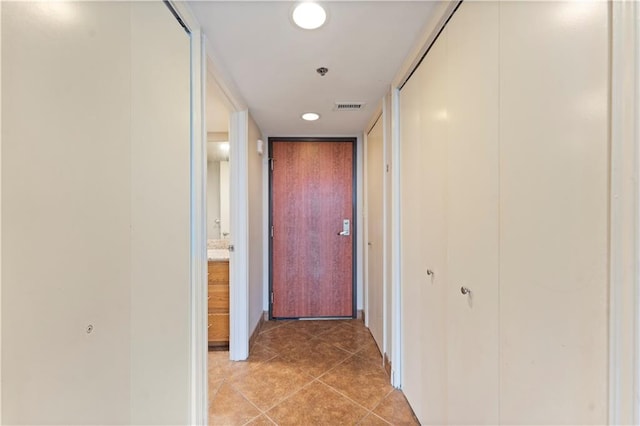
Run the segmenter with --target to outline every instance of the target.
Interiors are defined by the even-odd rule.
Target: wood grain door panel
[[[272,289],[273,295],[272,314],[274,318],[328,317],[344,317],[353,315],[353,249],[355,229],[353,213],[354,203],[354,141],[272,141],[271,154],[274,164],[271,179],[271,214],[273,230],[272,247]],[[340,236],[345,218],[351,222],[351,236]]]

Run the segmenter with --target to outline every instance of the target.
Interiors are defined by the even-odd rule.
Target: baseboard
[[[364,311],[362,310],[357,310],[357,319],[364,321]]]
[[[260,318],[250,337],[249,342],[249,351],[250,353],[252,349],[255,341],[260,332],[261,329],[265,321],[265,315],[263,314]],[[267,316],[268,319],[268,312],[264,312]]]
[[[386,353],[385,352],[383,359],[384,357],[384,367],[390,378],[391,375],[391,363]]]

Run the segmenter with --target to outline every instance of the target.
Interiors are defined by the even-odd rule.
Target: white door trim
[[[640,246],[639,171],[640,157],[640,8],[635,1],[611,1],[611,120],[610,183],[610,266],[609,371],[609,424],[638,424],[640,420],[640,337],[640,301],[639,266]]]
[[[191,424],[206,424],[208,416],[207,337],[207,296],[206,207],[206,132],[204,120],[204,99],[202,95],[205,91],[203,41],[199,28],[191,33],[192,94],[191,99],[192,104],[191,171],[191,244],[190,254],[191,272],[191,313],[191,325],[190,340],[191,344],[190,411]]]
[[[0,246],[0,366],[2,365],[2,336],[1,332],[2,320],[1,322],[2,315],[1,302],[2,286],[1,275],[2,266],[1,243]],[[2,112],[1,101],[0,104],[0,242],[2,233],[1,225],[2,197],[1,189],[2,185],[1,172],[1,154],[2,150],[1,135]],[[1,366],[0,369],[0,424],[2,421],[2,373]],[[1,45],[0,48],[0,99],[2,99],[1,95],[2,91],[2,74]],[[0,35],[2,28],[2,2],[0,2]]]
[[[391,359],[392,359],[391,382],[394,387],[401,388],[403,343],[401,338],[402,332],[401,297],[401,274],[400,261],[401,257],[400,232],[400,193],[401,189],[400,180],[400,106],[399,101],[400,89],[393,87],[391,94],[391,128],[392,162],[391,170],[392,174],[392,194],[391,198],[392,206],[391,220],[392,234],[391,248],[392,288],[391,294],[392,302],[391,312],[392,324]]]
[[[230,242],[234,247],[234,251],[230,253],[230,308],[230,328],[229,359],[234,360],[244,360],[248,357],[249,347],[248,262],[248,113],[246,103],[239,93],[232,79],[228,78],[228,74],[208,45],[205,45],[206,55],[206,68],[205,75],[210,74],[214,79],[221,90],[230,109],[229,137],[230,147],[230,191],[231,221],[230,225],[231,237]]]
[[[230,254],[230,330],[229,355],[231,360],[245,360],[249,354],[248,279],[248,179],[247,173],[248,167],[248,110],[231,112],[230,121],[230,167],[231,243],[234,249]]]
[[[369,198],[367,195],[369,184],[368,176],[369,172],[367,162],[369,134],[370,130],[366,130],[363,134],[363,165],[362,169],[363,177],[363,207],[361,216],[363,228],[362,238],[364,242],[365,247],[362,253],[363,261],[363,301],[364,323],[366,327],[369,327],[370,314],[369,307],[369,273],[368,269],[369,263],[369,250],[367,244],[369,240],[368,224],[369,220]]]
[[[191,62],[191,133],[190,148],[191,152],[190,165],[190,295],[190,322],[189,355],[190,361],[189,394],[189,425],[206,425],[208,420],[207,333],[207,291],[206,214],[206,131],[204,119],[204,104],[206,97],[206,65],[204,51],[205,42],[201,32],[200,25],[188,5],[183,2],[170,1],[170,4],[190,30]]]
[[[206,215],[206,145],[207,137],[205,117],[206,97],[206,75],[211,73],[224,94],[232,109],[230,120],[230,145],[236,147],[230,163],[231,175],[230,181],[232,214],[239,218],[230,225],[236,249],[231,264],[230,279],[238,279],[238,285],[231,285],[230,301],[234,302],[230,307],[230,359],[245,359],[248,355],[248,336],[247,239],[247,154],[248,116],[246,104],[211,51],[198,21],[188,5],[184,2],[170,1],[174,8],[191,31],[192,120],[191,157],[191,250],[190,258],[191,270],[190,286],[191,290],[190,335],[190,425],[206,425],[208,421],[208,376],[207,361],[208,343],[207,322],[207,284]]]
[[[391,148],[391,114],[390,101],[391,97],[390,92],[386,93],[383,99],[381,120],[383,120],[383,166],[384,170],[383,193],[383,300],[383,359],[385,355],[388,361],[392,362],[391,343],[391,328],[394,324],[390,307],[392,300],[391,286],[393,281],[391,263],[392,255],[391,248],[393,232],[391,226],[391,211],[390,207],[392,200],[391,194],[392,192],[390,166],[392,161]]]

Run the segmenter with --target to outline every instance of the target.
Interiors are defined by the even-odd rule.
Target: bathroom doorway
[[[206,182],[207,216],[207,284],[208,308],[207,322],[209,351],[228,351],[230,339],[230,258],[231,240],[230,157],[231,153],[230,122],[231,108],[223,92],[212,75],[207,74],[206,116],[207,142],[207,178]]]

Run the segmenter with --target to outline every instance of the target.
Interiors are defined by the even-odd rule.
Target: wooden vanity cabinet
[[[208,343],[209,347],[215,347],[228,346],[229,342],[229,260],[223,261],[208,261]]]

